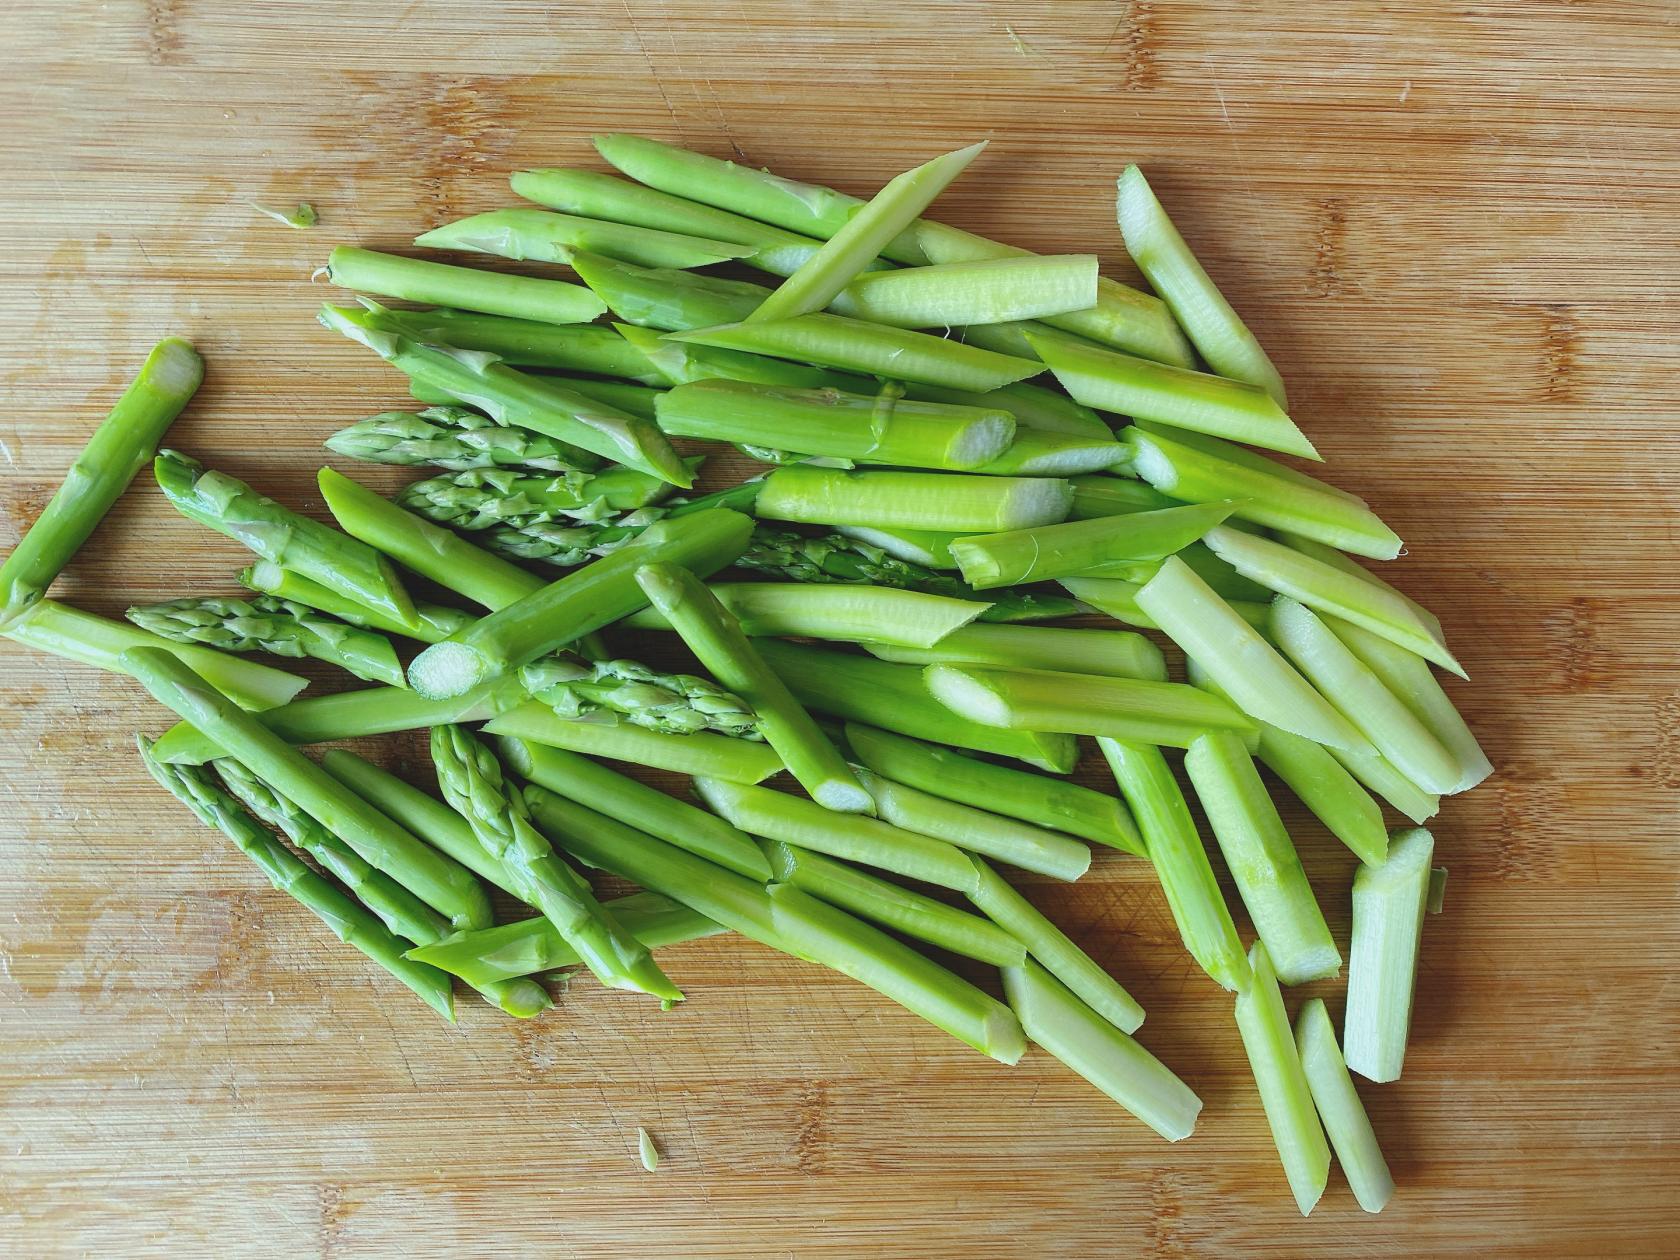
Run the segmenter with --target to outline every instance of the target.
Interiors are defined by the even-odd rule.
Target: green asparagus
[[[405,312],[405,317],[415,336],[429,343],[443,343],[459,350],[486,352],[513,366],[620,377],[650,385],[664,384],[664,377],[649,364],[643,354],[620,334],[622,330],[600,324],[560,325],[443,308]],[[447,402],[454,396],[446,395],[432,401]]]
[[[258,596],[252,599],[216,598],[181,599],[127,610],[128,619],[148,631],[176,642],[201,644],[234,653],[261,651],[293,658],[311,657],[337,665],[363,680],[401,687],[407,684],[392,644],[383,635],[330,618],[309,607],[268,596]]]
[[[427,642],[440,641],[461,629],[472,619],[471,615],[455,608],[415,602],[415,622],[407,625],[383,613],[347,600],[310,579],[297,575],[270,561],[259,561],[243,569],[238,577],[241,585],[254,592],[328,614],[352,625]]]
[[[557,474],[592,470],[600,466],[599,457],[534,431],[507,426],[466,408],[445,405],[428,408],[418,413],[391,411],[371,416],[331,435],[323,445],[338,454],[373,463],[433,466],[460,472],[481,469],[509,469],[528,474],[542,473]]]
[[[1370,1080],[1384,1084],[1401,1078],[1414,1000],[1422,929],[1429,893],[1434,842],[1429,831],[1419,828],[1396,831],[1391,837],[1387,858],[1381,866],[1361,865],[1354,878],[1347,1007],[1344,1022],[1343,1046],[1347,1067]]]
[[[470,532],[501,526],[518,528],[527,523],[540,524],[560,519],[599,521],[609,512],[633,511],[656,501],[670,488],[668,482],[633,469],[617,467],[598,473],[574,472],[551,476],[528,476],[509,469],[477,470],[423,479],[407,485],[395,500],[401,506],[432,521]]]
[[[1098,301],[1098,258],[1093,254],[1046,257],[1027,255],[980,259],[935,266],[867,272],[856,277],[843,289],[835,309],[855,318],[907,328],[936,328],[1046,318],[1094,308]]]
[[[1071,484],[1061,479],[1001,477],[925,472],[873,471],[850,472],[799,465],[778,468],[765,479],[755,509],[760,518],[817,524],[878,526],[977,534],[1001,530],[1019,530],[1058,523],[1066,517],[1072,498]]]
[[[753,252],[726,242],[563,214],[527,209],[505,209],[471,216],[429,231],[415,238],[415,246],[482,253],[520,261],[565,263],[570,248],[587,250],[641,266],[687,268],[727,262]]]
[[[868,635],[881,642],[912,648],[932,648],[970,624],[988,607],[974,600],[887,587],[855,585],[811,585],[793,582],[712,583],[710,591],[739,622],[744,633],[753,637],[795,637],[856,642]],[[672,623],[656,606],[625,619],[630,628],[667,629]]]
[[[555,654],[523,666],[518,673],[519,684],[531,698],[552,708],[561,718],[574,719],[610,713],[656,732],[684,735],[705,731],[740,738],[762,738],[758,716],[749,702],[706,679],[692,675],[657,671],[637,661],[625,659],[586,662]]]
[[[594,721],[562,718],[548,706],[533,701],[510,709],[485,723],[484,734],[513,737],[553,747],[689,775],[705,775],[755,784],[783,769],[781,760],[767,744],[707,733],[672,735],[628,723],[610,725]]]
[[[1108,567],[1127,560],[1161,560],[1196,541],[1230,515],[1230,504],[1204,504],[1082,520],[959,539],[951,545],[964,579],[977,589],[1073,576],[1102,576]]]
[[[921,648],[870,640],[860,642],[865,649],[882,660],[919,664],[950,663],[988,665],[1011,669],[1043,670],[1167,681],[1165,658],[1158,647],[1144,636],[1125,631],[974,623],[950,632],[931,647]]]
[[[604,312],[606,307],[590,290],[566,282],[497,273],[341,246],[331,251],[326,272],[331,282],[342,287],[430,305],[461,308],[484,313],[557,324],[586,323]]]

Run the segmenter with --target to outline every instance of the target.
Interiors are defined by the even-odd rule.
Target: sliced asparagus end
[[[996,727],[1008,727],[1010,712],[1008,701],[982,679],[959,667],[946,665],[932,665],[923,672],[929,690],[940,703],[969,720]]]
[[[466,693],[486,679],[489,665],[477,650],[465,644],[443,642],[428,647],[411,662],[408,673],[409,684],[414,691],[427,699],[446,699]]]

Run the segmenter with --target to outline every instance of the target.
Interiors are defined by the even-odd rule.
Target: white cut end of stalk
[[[859,785],[838,780],[828,780],[814,786],[811,791],[812,798],[819,804],[830,810],[847,813],[875,814],[875,800],[869,792]]]
[[[1008,447],[1014,435],[1015,425],[1014,420],[1005,414],[989,415],[970,424],[948,450],[947,457],[954,468],[977,468],[999,457]]]
[[[1088,445],[1071,445],[1025,459],[1014,471],[1021,475],[1053,477],[1067,477],[1101,472],[1127,460],[1127,449],[1112,441],[1094,440]]]
[[[446,699],[465,694],[486,679],[488,663],[476,649],[461,643],[443,642],[428,647],[410,663],[407,680],[414,691],[426,699]]]
[[[999,529],[1005,531],[1058,523],[1065,520],[1072,507],[1074,492],[1072,484],[1066,480],[1053,478],[1024,478],[1016,483],[1000,515]]]
[[[1006,1065],[1013,1066],[1024,1056],[1026,1049],[1026,1037],[1018,1017],[1006,1007],[1001,1007],[988,1012],[984,1022],[984,1049],[989,1056]]]
[[[1287,964],[1276,964],[1279,983],[1290,986],[1307,983],[1316,980],[1334,978],[1341,971],[1342,960],[1339,950],[1332,946],[1299,951],[1287,958]]]
[[[1171,494],[1178,484],[1177,474],[1170,460],[1159,448],[1145,437],[1127,443],[1130,454],[1130,465],[1136,476],[1162,493]]]
[[[168,338],[158,343],[148,358],[144,370],[149,384],[157,392],[172,398],[189,399],[203,381],[204,362],[191,344],[181,338]]]
[[[1010,725],[1011,711],[1006,701],[993,687],[962,668],[944,665],[933,665],[925,670],[923,676],[929,691],[944,706],[968,720],[995,727],[1006,728]]]

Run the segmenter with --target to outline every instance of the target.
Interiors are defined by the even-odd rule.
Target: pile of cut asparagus
[[[1434,616],[1359,563],[1396,557],[1402,542],[1362,501],[1276,457],[1320,458],[1288,414],[1278,371],[1195,259],[1136,166],[1119,177],[1118,223],[1152,294],[1100,276],[1094,255],[1040,256],[920,216],[984,146],[948,153],[891,180],[868,202],[631,135],[596,140],[617,175],[572,168],[519,172],[511,188],[534,206],[477,215],[422,234],[418,246],[569,266],[581,283],[341,246],[327,263],[331,282],[371,297],[322,308],[319,321],[397,367],[421,408],[373,415],[326,439],[340,456],[428,470],[392,500],[327,467],[318,478],[334,529],[158,443],[201,379],[199,356],[180,340],[161,343],[0,572],[0,630],[20,642],[131,676],[181,721],[139,751],[155,778],[345,940],[450,1019],[454,977],[519,1019],[551,1005],[543,975],[581,965],[606,984],[672,1004],[683,997],[663,947],[726,931],[847,974],[1003,1064],[1038,1044],[1168,1140],[1191,1134],[1201,1101],[1135,1038],[1144,1009],[1004,875],[1009,868],[1069,882],[1086,874],[1094,846],[1152,867],[1190,956],[1226,990],[1288,1181],[1303,1213],[1323,1194],[1333,1147],[1363,1208],[1380,1211],[1394,1188],[1348,1070],[1382,1083],[1402,1072],[1424,915],[1443,893],[1426,819],[1492,770],[1433,671],[1462,673]],[[182,598],[110,621],[46,598],[49,585],[146,460],[171,505],[252,551],[240,597]],[[1357,855],[1342,1037],[1317,997],[1290,1024],[1280,987],[1337,976],[1343,963],[1260,766]],[[341,748],[314,759],[299,746],[428,728],[437,791],[419,789]],[[372,685],[299,700],[304,681],[245,652],[326,660]],[[746,483],[698,494],[704,443],[726,443],[766,467]],[[1170,757],[1178,758],[1257,939],[1246,948]],[[673,672],[615,653],[608,640],[634,630],[685,648],[693,672]],[[1118,792],[1070,783],[1083,736],[1094,738]],[[607,761],[689,776],[693,800],[655,789]],[[1002,997],[944,965],[949,954],[999,969]],[[610,871],[643,891],[600,902],[589,872]],[[526,918],[493,923],[492,888],[530,909]],[[1183,652],[1188,682],[1170,681],[1163,641]],[[714,273],[719,266],[768,272],[774,285]],[[1412,824],[1390,832],[1383,805]]]

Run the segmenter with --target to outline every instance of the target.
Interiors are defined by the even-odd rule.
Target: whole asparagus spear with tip
[[[703,731],[750,739],[761,739],[753,710],[744,700],[709,680],[692,675],[661,672],[629,659],[588,662],[558,654],[526,665],[519,672],[520,683],[533,698],[552,707],[561,717],[582,718],[606,709],[633,723],[667,734],[690,734]]]
[[[508,469],[475,470],[413,482],[397,496],[398,504],[435,522],[471,532],[502,524],[516,528],[563,519],[603,521],[613,512],[632,511],[652,504],[669,488],[668,483],[631,469],[613,468],[601,473],[572,472],[549,476],[526,476]]]
[[[171,641],[201,644],[234,653],[261,651],[294,658],[310,657],[335,664],[364,680],[401,687],[407,684],[391,641],[375,631],[349,625],[305,605],[260,594],[250,599],[215,597],[176,600],[127,610],[126,617],[136,625]]]
[[[323,445],[332,452],[367,462],[438,467],[460,472],[490,468],[509,468],[532,473],[561,473],[599,469],[602,458],[535,431],[500,423],[467,408],[443,405],[416,412],[390,411],[376,414],[332,434]]]

